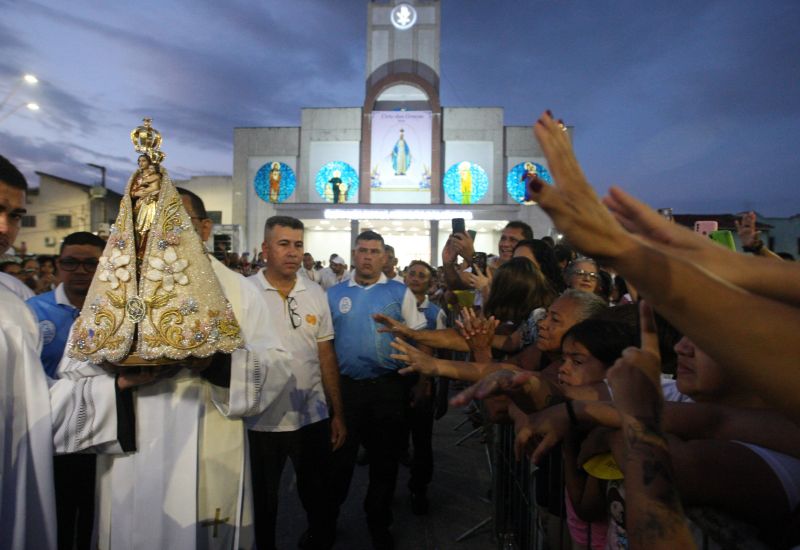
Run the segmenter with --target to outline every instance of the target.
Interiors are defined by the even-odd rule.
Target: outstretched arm
[[[399,371],[402,375],[414,372],[429,376],[442,376],[454,379],[476,382],[486,375],[502,368],[503,364],[495,363],[481,363],[458,361],[454,361],[438,358],[398,338],[390,344],[398,352],[391,355],[391,358],[404,362],[407,366]]]
[[[614,394],[614,402],[621,416],[624,445],[624,460],[622,464],[625,477],[627,520],[626,525],[630,538],[631,548],[639,549],[664,548],[693,548],[694,544],[686,522],[676,488],[668,445],[661,428],[661,416],[663,401],[660,385],[660,358],[654,317],[651,309],[644,301],[640,305],[641,348],[627,348],[607,374]]]
[[[754,284],[756,272],[769,280],[768,284],[758,286],[768,298],[723,279],[705,264],[688,255],[680,257],[627,232],[598,199],[582,172],[566,135],[549,114],[545,113],[536,124],[534,132],[542,147],[556,182],[552,187],[534,180],[534,198],[548,212],[555,224],[578,249],[609,264],[634,284],[640,292],[662,315],[738,378],[795,420],[800,419],[800,400],[795,399],[800,387],[800,341],[795,337],[800,323],[800,310],[774,299],[781,293],[789,303],[800,303],[800,268],[794,268],[790,262],[777,262],[724,252],[750,272],[746,279]],[[743,312],[758,312],[759,322],[743,322]]]
[[[457,330],[452,328],[433,330],[417,330],[410,328],[399,321],[382,314],[376,314],[373,316],[374,320],[384,326],[378,328],[378,332],[388,332],[395,336],[433,348],[440,349],[447,349],[459,351],[469,351],[469,347],[466,341],[459,335]]]
[[[612,187],[608,195],[603,201],[622,225],[650,245],[665,253],[689,260],[718,277],[734,285],[761,296],[800,306],[800,266],[792,262],[770,262],[768,257],[756,257],[734,252],[680,225],[669,222],[648,206],[616,187]],[[744,230],[743,243],[752,242],[755,229],[755,216],[753,215],[737,226]]]

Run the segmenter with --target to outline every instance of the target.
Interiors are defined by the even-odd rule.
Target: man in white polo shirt
[[[335,520],[328,484],[331,452],[344,444],[346,433],[339,383],[339,371],[333,344],[334,333],[328,302],[324,291],[320,286],[296,274],[304,255],[303,224],[299,219],[285,216],[273,216],[266,221],[262,250],[268,266],[250,278],[261,290],[274,324],[263,329],[275,331],[282,346],[293,355],[291,365],[296,384],[292,389],[280,395],[263,414],[248,419],[257,545],[262,550],[275,549],[275,531],[280,478],[287,457],[291,458],[296,473],[298,493],[307,514],[309,528],[300,541],[300,548],[329,548],[334,540]]]

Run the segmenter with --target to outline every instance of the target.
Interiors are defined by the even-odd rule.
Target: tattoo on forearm
[[[628,532],[631,542],[631,547],[646,548],[656,541],[669,540],[674,540],[679,533],[686,528],[682,512],[669,509],[655,508],[657,509],[641,509],[641,517],[636,520],[628,522]]]
[[[645,547],[657,540],[672,540],[687,533],[680,500],[674,485],[674,477],[667,443],[656,422],[639,419],[630,419],[624,423],[625,447],[625,474],[630,484],[629,501],[634,505],[630,507],[629,534],[638,547]]]

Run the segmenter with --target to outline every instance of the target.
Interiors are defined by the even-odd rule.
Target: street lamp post
[[[38,79],[33,75],[28,73],[19,78],[12,87],[0,103],[0,111],[16,93],[24,82],[30,85],[34,85],[38,83]]]
[[[0,115],[0,123],[1,123],[22,108],[25,107],[29,110],[34,112],[40,110],[40,106],[34,102],[29,102],[25,103],[20,103],[15,107],[4,114]]]

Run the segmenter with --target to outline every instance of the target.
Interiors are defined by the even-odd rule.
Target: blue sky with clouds
[[[670,206],[678,212],[727,212],[754,209],[766,215],[785,216],[800,213],[800,1],[670,1],[442,0],[441,91],[443,106],[497,106],[505,108],[506,125],[528,125],[547,107],[573,125],[575,146],[587,174],[601,193],[611,184],[618,184],[657,207]],[[36,184],[35,169],[90,183],[99,178],[88,162],[108,166],[110,187],[121,190],[135,160],[128,133],[148,114],[165,136],[166,163],[173,177],[231,173],[234,126],[298,126],[302,107],[361,106],[364,94],[366,2],[361,0],[185,0],[127,3],[76,0],[72,2],[0,0],[0,98],[25,71],[42,79],[38,87],[21,87],[6,108],[28,99],[41,103],[40,113],[21,110],[0,123],[0,152],[15,161]]]

